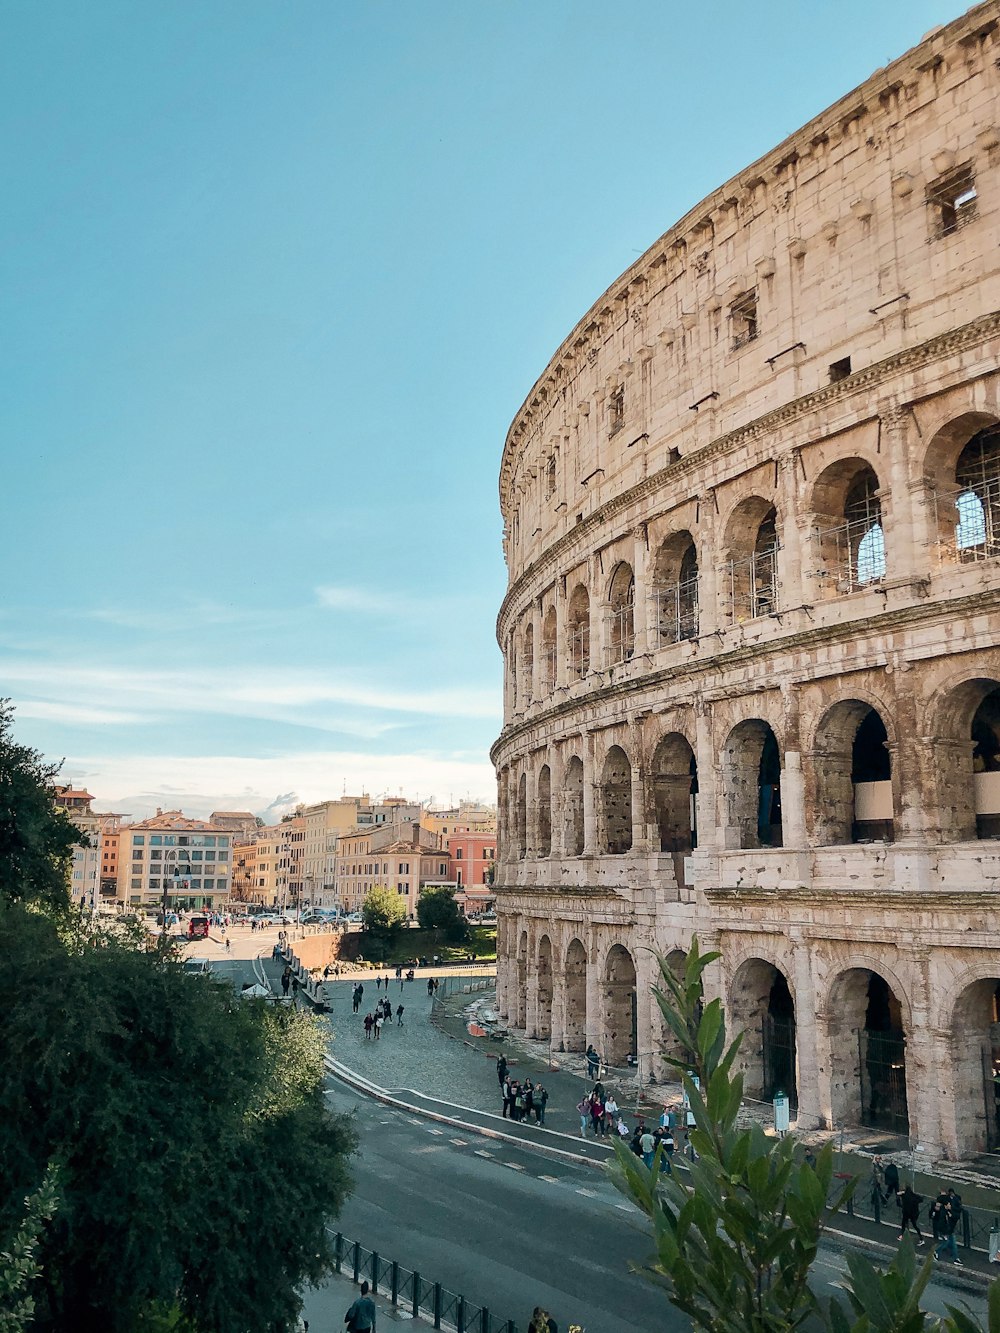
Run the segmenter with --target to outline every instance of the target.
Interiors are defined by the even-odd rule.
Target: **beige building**
[[[455,834],[472,834],[495,835],[497,826],[497,814],[496,807],[474,802],[462,801],[458,807],[442,810],[425,810],[420,820],[422,827],[445,838]]]
[[[158,811],[154,817],[120,828],[119,896],[131,906],[142,910],[157,911],[165,904],[171,909],[207,909],[229,904],[232,832],[215,828],[210,822],[186,817],[182,811]]]
[[[346,831],[359,825],[363,816],[371,810],[371,802],[368,794],[360,796],[345,796],[339,799],[323,801],[303,807],[304,833],[303,869],[304,900],[314,907],[335,907],[339,901],[336,884],[336,854],[339,837]]]
[[[450,882],[451,859],[439,836],[425,829],[416,821],[382,824],[366,828],[359,828],[341,836],[336,858],[338,900],[348,912],[360,911],[368,890],[377,886],[389,887],[405,898],[408,916],[414,919],[420,891],[426,884]]]
[[[793,1095],[801,1126],[872,1127],[951,1158],[999,1147],[1000,849],[1000,187],[1000,4],[989,2],[933,34],[709,196],[660,238],[569,332],[511,424],[500,480],[509,586],[497,622],[505,663],[505,727],[493,750],[500,790],[499,1007],[510,1022],[564,1050],[594,1043],[612,1065],[637,1058],[642,1076],[663,1074],[657,1055],[669,1044],[650,993],[655,951],[679,959],[694,934],[722,954],[710,977],[732,1026],[746,1031],[742,1056],[750,1096]]]
[[[70,786],[57,786],[54,791],[55,804],[67,812],[75,825],[85,835],[86,841],[74,846],[69,873],[71,899],[75,905],[84,906],[92,910],[102,903],[113,905],[117,895],[118,882],[117,873],[119,830],[122,818],[120,814],[96,812],[92,810],[93,797],[88,791]]]

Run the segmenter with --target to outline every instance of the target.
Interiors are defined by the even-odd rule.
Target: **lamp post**
[[[167,917],[169,910],[169,897],[170,881],[167,875],[167,864],[171,854],[175,859],[173,874],[173,886],[175,894],[179,891],[181,870],[177,860],[181,849],[176,847],[165,849],[162,866],[162,915],[163,923],[162,930],[165,935],[167,928]],[[184,873],[189,877],[191,873],[190,860],[185,861]]]

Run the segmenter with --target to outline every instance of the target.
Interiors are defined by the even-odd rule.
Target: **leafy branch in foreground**
[[[665,1288],[671,1303],[690,1317],[695,1328],[716,1333],[784,1333],[803,1328],[827,1327],[834,1333],[983,1333],[971,1313],[952,1308],[943,1318],[921,1312],[920,1300],[931,1274],[932,1256],[919,1267],[908,1235],[891,1265],[882,1271],[859,1253],[849,1252],[843,1286],[846,1299],[835,1297],[824,1307],[808,1283],[828,1208],[835,1213],[853,1189],[853,1181],[837,1189],[828,1206],[834,1174],[832,1144],[825,1145],[813,1165],[795,1160],[794,1139],[768,1137],[759,1125],[737,1126],[743,1095],[743,1075],[734,1071],[743,1033],[728,1044],[720,999],[703,1003],[703,974],[720,954],[701,951],[694,936],[681,976],[659,958],[661,984],[652,988],[665,1022],[678,1042],[683,1057],[662,1057],[680,1071],[695,1123],[689,1138],[696,1155],[685,1178],[661,1171],[661,1149],[650,1170],[621,1143],[615,1143],[615,1162],[609,1167],[615,1185],[643,1211],[652,1224],[655,1252],[641,1272]],[[989,1333],[1000,1333],[1000,1284],[993,1283],[989,1295]]]
[[[38,1189],[25,1199],[23,1216],[7,1248],[0,1251],[0,1333],[20,1333],[30,1326],[35,1310],[35,1303],[30,1291],[31,1286],[42,1273],[37,1254],[39,1238],[44,1226],[55,1214],[58,1204],[58,1177],[56,1168],[50,1163]]]

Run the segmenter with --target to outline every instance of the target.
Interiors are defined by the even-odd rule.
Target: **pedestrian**
[[[648,1169],[653,1167],[656,1144],[653,1134],[647,1129],[640,1135],[640,1149],[643,1161],[645,1165]]]
[[[225,948],[228,955],[231,951],[231,943],[230,939],[226,936],[225,943]]]
[[[891,1161],[885,1165],[884,1171],[885,1191],[885,1202],[888,1203],[890,1196],[895,1197],[897,1205],[901,1205],[900,1192],[900,1182],[898,1166]]]
[[[293,1003],[297,1004],[297,999],[300,987],[300,982],[297,975],[293,975],[291,980]]]
[[[932,1236],[935,1244],[944,1238],[946,1232],[945,1228],[946,1220],[946,1211],[949,1201],[947,1192],[942,1190],[935,1199],[931,1206],[929,1214],[931,1222]]]
[[[533,1106],[533,1102],[534,1086],[529,1076],[526,1076],[522,1088],[522,1092],[524,1100],[524,1121],[530,1122]]]
[[[403,1027],[403,1020],[404,1006],[401,1003],[396,1007],[397,1027]]]
[[[513,1102],[512,1081],[507,1077],[502,1085],[503,1109],[503,1118],[513,1118]]]
[[[515,1083],[514,1088],[514,1119],[519,1122],[523,1120],[525,1107],[525,1093],[520,1083]]]
[[[887,1200],[883,1186],[884,1171],[881,1156],[877,1154],[872,1159],[871,1183],[870,1190],[873,1210],[878,1202],[884,1204]]]
[[[427,993],[429,997],[434,995],[434,982],[432,978],[428,978],[427,983]]]
[[[502,1052],[498,1057],[496,1062],[496,1066],[498,1081],[502,1087],[507,1075],[508,1064],[505,1056]]]
[[[577,1109],[580,1116],[581,1125],[580,1128],[581,1136],[586,1138],[587,1134],[587,1127],[590,1120],[590,1098],[586,1093],[577,1105]]]
[[[381,976],[377,974],[376,979],[376,986],[377,990],[381,990]]]
[[[599,1071],[600,1061],[598,1054],[592,1044],[589,1044],[586,1049],[587,1075],[589,1079],[596,1079]]]
[[[803,1159],[804,1164],[815,1170],[817,1164],[815,1155],[811,1147],[807,1146],[805,1150]]]
[[[439,987],[439,979],[435,978],[433,981],[433,993],[436,997]]]
[[[287,998],[291,982],[291,971],[290,967],[286,966],[282,974],[281,981],[282,990],[285,997]]]
[[[557,1326],[545,1310],[540,1307],[535,1307],[528,1327],[528,1333],[557,1333]]]
[[[533,1103],[536,1119],[536,1123],[541,1126],[544,1126],[545,1109],[548,1099],[548,1092],[540,1083],[534,1088],[533,1095]]]
[[[370,1040],[374,1021],[373,1017],[370,1013],[365,1016],[364,1022],[365,1034],[366,1040]]]
[[[940,1261],[945,1251],[949,1252],[953,1263],[957,1266],[963,1266],[962,1262],[957,1253],[956,1230],[960,1214],[960,1208],[955,1207],[954,1199],[957,1197],[950,1190],[944,1206],[944,1216],[942,1224],[943,1237],[934,1252],[935,1260]]]
[[[636,1126],[631,1138],[630,1145],[631,1150],[636,1157],[642,1157],[641,1137],[643,1132],[640,1126]]]
[[[618,1134],[621,1139],[629,1139],[630,1133],[622,1115],[621,1116],[620,1112],[616,1124],[616,1129]]]
[[[600,1095],[595,1091],[591,1096],[591,1108],[590,1112],[594,1137],[603,1136],[603,1131],[604,1103]]]
[[[664,1131],[661,1141],[663,1152],[661,1162],[661,1168],[668,1174],[672,1174],[672,1162],[676,1147],[675,1141],[672,1131],[668,1129]]]
[[[373,1024],[375,1039],[380,1041],[380,1036],[383,1024],[383,1016],[380,1010],[376,1013]]]
[[[349,1308],[345,1315],[344,1320],[348,1333],[375,1333],[376,1327],[377,1310],[374,1303],[368,1295],[369,1285],[367,1281],[362,1281],[360,1295]]]
[[[923,1245],[923,1238],[920,1231],[918,1220],[922,1196],[915,1193],[910,1185],[906,1185],[902,1193],[901,1208],[901,1231],[898,1238],[901,1242],[908,1226],[912,1226],[917,1235],[917,1246]]]

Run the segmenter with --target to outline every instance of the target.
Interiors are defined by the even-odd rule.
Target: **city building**
[[[335,861],[338,901],[349,912],[360,910],[367,892],[375,886],[389,887],[405,898],[408,916],[414,918],[421,889],[430,884],[451,882],[451,861],[447,850],[441,846],[439,836],[421,827],[417,820],[400,821],[356,829],[341,835]]]
[[[451,869],[457,888],[456,898],[463,911],[468,915],[478,914],[492,904],[494,897],[493,886],[496,850],[496,830],[490,833],[456,832],[447,835],[445,842],[451,859]]]
[[[562,1050],[595,1045],[606,1061],[661,1079],[671,1040],[651,995],[657,955],[680,961],[693,936],[720,954],[708,980],[733,1029],[745,1031],[741,1058],[749,1098],[791,1094],[801,1127],[868,1127],[953,1159],[1000,1147],[1000,614],[1000,6],[992,0],[932,34],[695,206],[626,271],[569,332],[516,415],[503,450],[500,484],[509,585],[497,621],[505,665],[504,728],[492,751],[499,781],[498,1003],[505,1020]]]
[[[215,828],[210,822],[186,817],[181,811],[158,811],[154,817],[120,828],[119,896],[131,907],[155,912],[165,906],[170,910],[211,908],[229,903],[232,833]]]
[[[120,824],[123,816],[119,814],[94,812],[92,808],[93,797],[88,791],[67,786],[56,786],[54,790],[55,804],[67,812],[75,825],[85,835],[85,841],[74,846],[70,870],[70,892],[73,903],[93,909],[103,903],[113,902],[117,892],[117,861]]]
[[[335,862],[338,840],[341,834],[361,824],[363,817],[371,814],[371,799],[365,794],[361,796],[345,796],[336,800],[327,800],[303,807],[304,835],[303,866],[304,900],[312,907],[332,908],[338,905]]]
[[[459,806],[443,810],[425,810],[420,821],[425,829],[445,837],[454,833],[481,833],[495,836],[497,824],[496,807],[474,802],[462,801]]]

